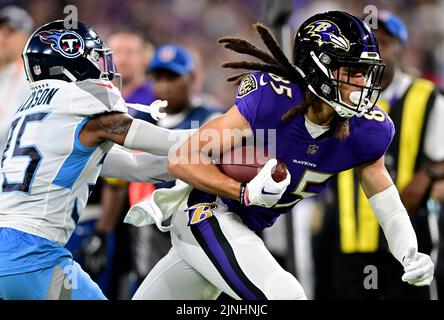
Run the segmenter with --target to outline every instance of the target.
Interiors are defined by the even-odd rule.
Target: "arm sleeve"
[[[394,185],[381,192],[369,198],[370,204],[386,237],[390,249],[393,255],[402,265],[403,259],[410,248],[418,249],[417,238],[409,217],[405,208],[401,201],[399,194],[396,187]]]
[[[142,120],[134,119],[131,125],[124,142],[124,146],[129,149],[142,151],[162,156],[170,155],[188,139],[198,129],[178,130],[171,130],[163,128],[157,126]]]
[[[167,174],[167,156],[158,156],[147,153],[133,153],[129,150],[115,144],[107,155],[104,161],[100,174],[101,177],[112,178],[116,178],[132,182],[146,182],[155,183],[176,180]]]

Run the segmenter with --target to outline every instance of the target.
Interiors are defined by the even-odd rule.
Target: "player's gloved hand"
[[[158,120],[166,117],[166,113],[163,109],[167,107],[168,103],[166,100],[154,100],[150,105],[146,105],[135,103],[126,103],[127,105],[128,106],[132,108],[143,112],[150,113],[151,117],[156,121],[158,121]]]
[[[291,176],[288,170],[286,172],[286,178],[279,182],[273,181],[272,174],[273,169],[277,164],[277,159],[269,159],[259,172],[246,186],[243,196],[243,202],[246,206],[250,205],[254,205],[266,207],[272,207],[279,201],[291,181]]]
[[[81,253],[84,258],[85,263],[84,267],[86,272],[92,275],[97,275],[101,273],[105,268],[107,261],[107,234],[97,233],[88,237],[82,242]]]
[[[402,277],[403,281],[415,286],[428,286],[432,282],[434,273],[434,265],[429,255],[417,252],[415,248],[410,248],[405,256],[403,260],[403,264],[405,273]]]

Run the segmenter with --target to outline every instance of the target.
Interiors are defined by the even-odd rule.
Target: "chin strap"
[[[366,104],[361,104],[362,111],[358,112],[351,110],[340,103],[334,101],[330,101],[321,96],[322,95],[317,94],[313,87],[310,85],[308,85],[309,90],[322,100],[329,105],[337,112],[339,116],[346,118],[350,118],[354,116],[361,117],[368,111],[370,107],[369,101],[370,100],[366,99]],[[357,97],[357,99],[359,104],[359,100],[361,93],[359,92],[351,92],[349,97],[352,102],[355,103]],[[340,101],[345,104],[342,100],[340,96],[339,99]]]
[[[357,113],[350,110],[346,108],[340,104],[336,102],[328,100],[317,93],[312,86],[313,85],[308,85],[309,90],[318,97],[331,107],[337,112],[339,116],[346,118],[350,118],[353,116],[357,115]]]

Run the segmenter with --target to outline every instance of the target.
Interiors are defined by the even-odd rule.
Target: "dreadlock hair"
[[[253,25],[269,52],[264,51],[248,41],[234,37],[226,37],[218,39],[218,43],[225,43],[224,47],[233,51],[251,56],[260,60],[261,62],[244,61],[230,62],[226,62],[222,64],[222,68],[243,69],[255,71],[269,72],[287,79],[291,82],[301,85],[305,92],[304,97],[304,101],[298,105],[294,106],[282,116],[282,120],[289,121],[301,113],[305,114],[310,106],[321,100],[309,91],[307,86],[304,80],[295,67],[288,59],[282,51],[278,43],[268,28],[260,23],[256,23]],[[330,129],[336,138],[341,139],[347,138],[349,134],[349,122],[347,118],[344,118],[335,113],[334,118],[330,125]],[[241,81],[250,72],[244,72],[227,78],[227,81],[234,82],[234,85],[239,85]]]

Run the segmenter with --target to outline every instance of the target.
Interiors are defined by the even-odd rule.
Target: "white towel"
[[[168,232],[172,227],[172,225],[163,226],[162,222],[167,220],[176,212],[183,201],[187,199],[193,188],[191,186],[180,180],[176,180],[176,185],[172,188],[165,188],[157,189],[146,199],[132,206],[125,217],[124,222],[138,227],[155,224],[163,232]]]

